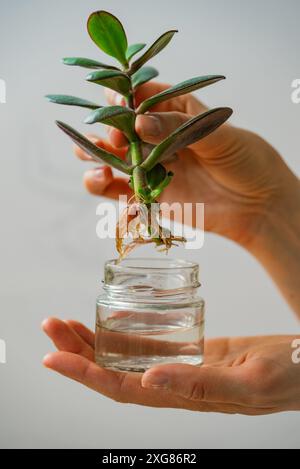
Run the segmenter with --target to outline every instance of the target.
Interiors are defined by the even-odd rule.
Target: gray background
[[[92,327],[94,320],[94,300],[99,291],[104,260],[115,255],[113,241],[99,241],[95,235],[97,199],[86,194],[81,184],[83,164],[73,157],[69,141],[53,124],[54,118],[60,118],[82,130],[87,130],[81,122],[86,112],[56,107],[45,102],[42,97],[46,93],[69,93],[96,100],[100,88],[83,82],[86,71],[67,68],[59,63],[62,56],[79,55],[95,58],[103,56],[89,39],[85,30],[85,20],[91,11],[102,8],[112,11],[123,20],[132,42],[150,41],[169,28],[178,27],[181,31],[170,47],[152,62],[160,69],[162,80],[176,82],[200,74],[223,73],[228,80],[200,92],[199,96],[210,105],[230,105],[236,110],[232,122],[259,132],[281,152],[294,170],[299,170],[299,127],[300,105],[291,104],[291,81],[299,76],[299,28],[300,4],[298,0],[256,0],[251,2],[238,0],[188,0],[184,1],[90,0],[0,0],[0,77],[7,81],[7,105],[0,104],[1,154],[0,188],[1,240],[1,283],[0,338],[6,339],[8,364],[0,366],[0,447],[112,448],[117,447],[197,448],[234,447],[299,447],[300,414],[292,413],[253,418],[146,408],[117,404],[41,367],[42,356],[53,347],[40,331],[40,322],[48,315],[79,319]],[[242,249],[230,242],[213,235],[206,235],[205,246],[200,252],[179,250],[175,255],[198,260],[201,266],[204,296],[207,302],[207,336],[285,333],[299,333],[299,324],[261,267]]]

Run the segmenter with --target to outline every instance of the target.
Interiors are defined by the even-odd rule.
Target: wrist
[[[286,243],[293,245],[300,240],[300,180],[293,174],[292,178],[283,190],[273,199],[271,204],[266,209],[261,217],[261,221],[258,225],[257,231],[255,236],[253,236],[252,241],[247,247],[250,252],[258,257],[264,254],[266,250],[270,251],[270,244],[286,245]]]
[[[257,231],[250,244],[246,247],[249,252],[255,256],[268,272],[275,281],[289,303],[296,312],[300,314],[300,295],[299,288],[300,266],[300,183],[298,178],[291,173],[291,177],[286,186],[278,195],[264,215]]]

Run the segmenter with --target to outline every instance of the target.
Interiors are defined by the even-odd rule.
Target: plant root
[[[161,214],[158,203],[152,204],[144,204],[139,201],[133,196],[129,201],[125,208],[122,212],[116,227],[116,248],[119,254],[119,262],[126,257],[132,251],[139,246],[154,243],[158,251],[167,253],[172,246],[178,246],[178,243],[186,243],[186,238],[172,235],[171,231],[161,226],[160,223]]]

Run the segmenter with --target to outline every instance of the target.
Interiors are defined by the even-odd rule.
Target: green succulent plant
[[[69,66],[83,67],[91,70],[85,80],[109,88],[124,96],[127,106],[103,106],[77,97],[66,95],[47,95],[48,100],[53,103],[86,108],[92,110],[85,120],[87,124],[100,123],[114,127],[122,131],[128,140],[128,149],[126,161],[96,146],[84,136],[68,125],[60,121],[56,121],[58,127],[66,133],[71,139],[97,162],[103,162],[128,175],[128,182],[134,193],[134,203],[148,206],[156,201],[172,180],[173,174],[164,167],[164,161],[180,150],[207,136],[227,120],[233,112],[229,107],[216,108],[192,118],[172,133],[158,145],[151,147],[140,139],[135,130],[136,115],[145,113],[159,103],[213,84],[225,78],[223,75],[200,76],[187,80],[145,100],[137,107],[135,103],[135,92],[138,87],[156,77],[159,73],[156,69],[145,64],[165,48],[178,30],[170,30],[163,34],[147,49],[144,43],[128,44],[126,33],[120,21],[111,13],[104,11],[96,11],[89,16],[87,24],[88,33],[95,44],[109,56],[117,60],[118,65],[110,65],[94,60],[81,57],[68,57],[63,59],[63,63]],[[168,249],[176,240],[171,234],[167,239],[160,230],[149,240]],[[120,254],[124,254],[119,236],[117,236],[117,248]],[[142,242],[144,238],[139,234],[137,242]]]

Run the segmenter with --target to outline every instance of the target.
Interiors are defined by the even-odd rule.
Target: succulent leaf
[[[228,108],[216,108],[199,115],[191,119],[185,123],[176,130],[168,137],[155,147],[147,158],[142,164],[141,167],[148,171],[152,169],[162,158],[162,157],[176,152],[188,146],[205,137],[215,130],[227,120],[232,115],[232,109]]]
[[[92,124],[98,122],[114,127],[122,131],[130,141],[134,140],[136,138],[135,129],[135,112],[127,107],[117,106],[109,106],[98,109],[93,112],[86,118],[84,122],[88,124]]]
[[[206,76],[197,77],[187,80],[169,88],[162,92],[149,98],[140,104],[137,110],[138,113],[143,113],[153,106],[157,104],[172,98],[185,94],[189,93],[196,90],[207,86],[226,78],[221,75],[210,75]]]
[[[165,168],[162,164],[158,163],[147,173],[147,182],[149,186],[152,190],[156,188],[165,178],[167,174],[167,172]]]
[[[67,95],[57,95],[51,94],[44,97],[49,100],[47,101],[57,104],[84,107],[82,108],[96,109],[101,108],[101,106],[90,101],[73,96]]]
[[[87,153],[97,162],[104,162],[117,169],[127,174],[131,174],[131,168],[123,161],[118,158],[114,155],[110,153],[95,145],[89,140],[70,126],[60,121],[56,121],[56,123],[60,129],[68,135],[73,141],[77,145]]]
[[[139,69],[147,62],[155,56],[166,47],[171,40],[175,33],[179,31],[175,30],[170,30],[163,34],[147,49],[145,53],[134,62],[132,64],[130,69],[130,73],[133,74]]]
[[[91,59],[80,57],[66,57],[62,59],[62,61],[65,65],[72,66],[77,66],[90,69],[100,69],[115,70],[119,70],[117,67],[110,65]]]
[[[122,65],[126,66],[128,62],[127,61],[126,54],[128,46],[126,34],[122,24],[114,15],[105,11],[96,11],[90,15],[87,26],[89,34],[91,38],[99,48],[109,55],[117,59]]]
[[[146,45],[147,44],[141,43],[135,43],[137,44],[133,44],[129,46],[128,47],[126,53],[126,58],[128,61],[129,62],[132,58],[135,55],[143,49]]]
[[[145,66],[140,69],[135,73],[131,76],[133,89],[135,89],[139,86],[149,81],[158,76],[159,72],[153,67],[149,66]]]
[[[166,176],[155,189],[151,191],[150,196],[151,199],[154,200],[158,198],[164,190],[170,183],[174,175],[174,173],[170,171],[169,171]]]
[[[114,90],[123,95],[128,96],[130,92],[131,88],[131,83],[129,77],[121,71],[96,71],[91,73],[86,77],[87,81],[95,83]]]

